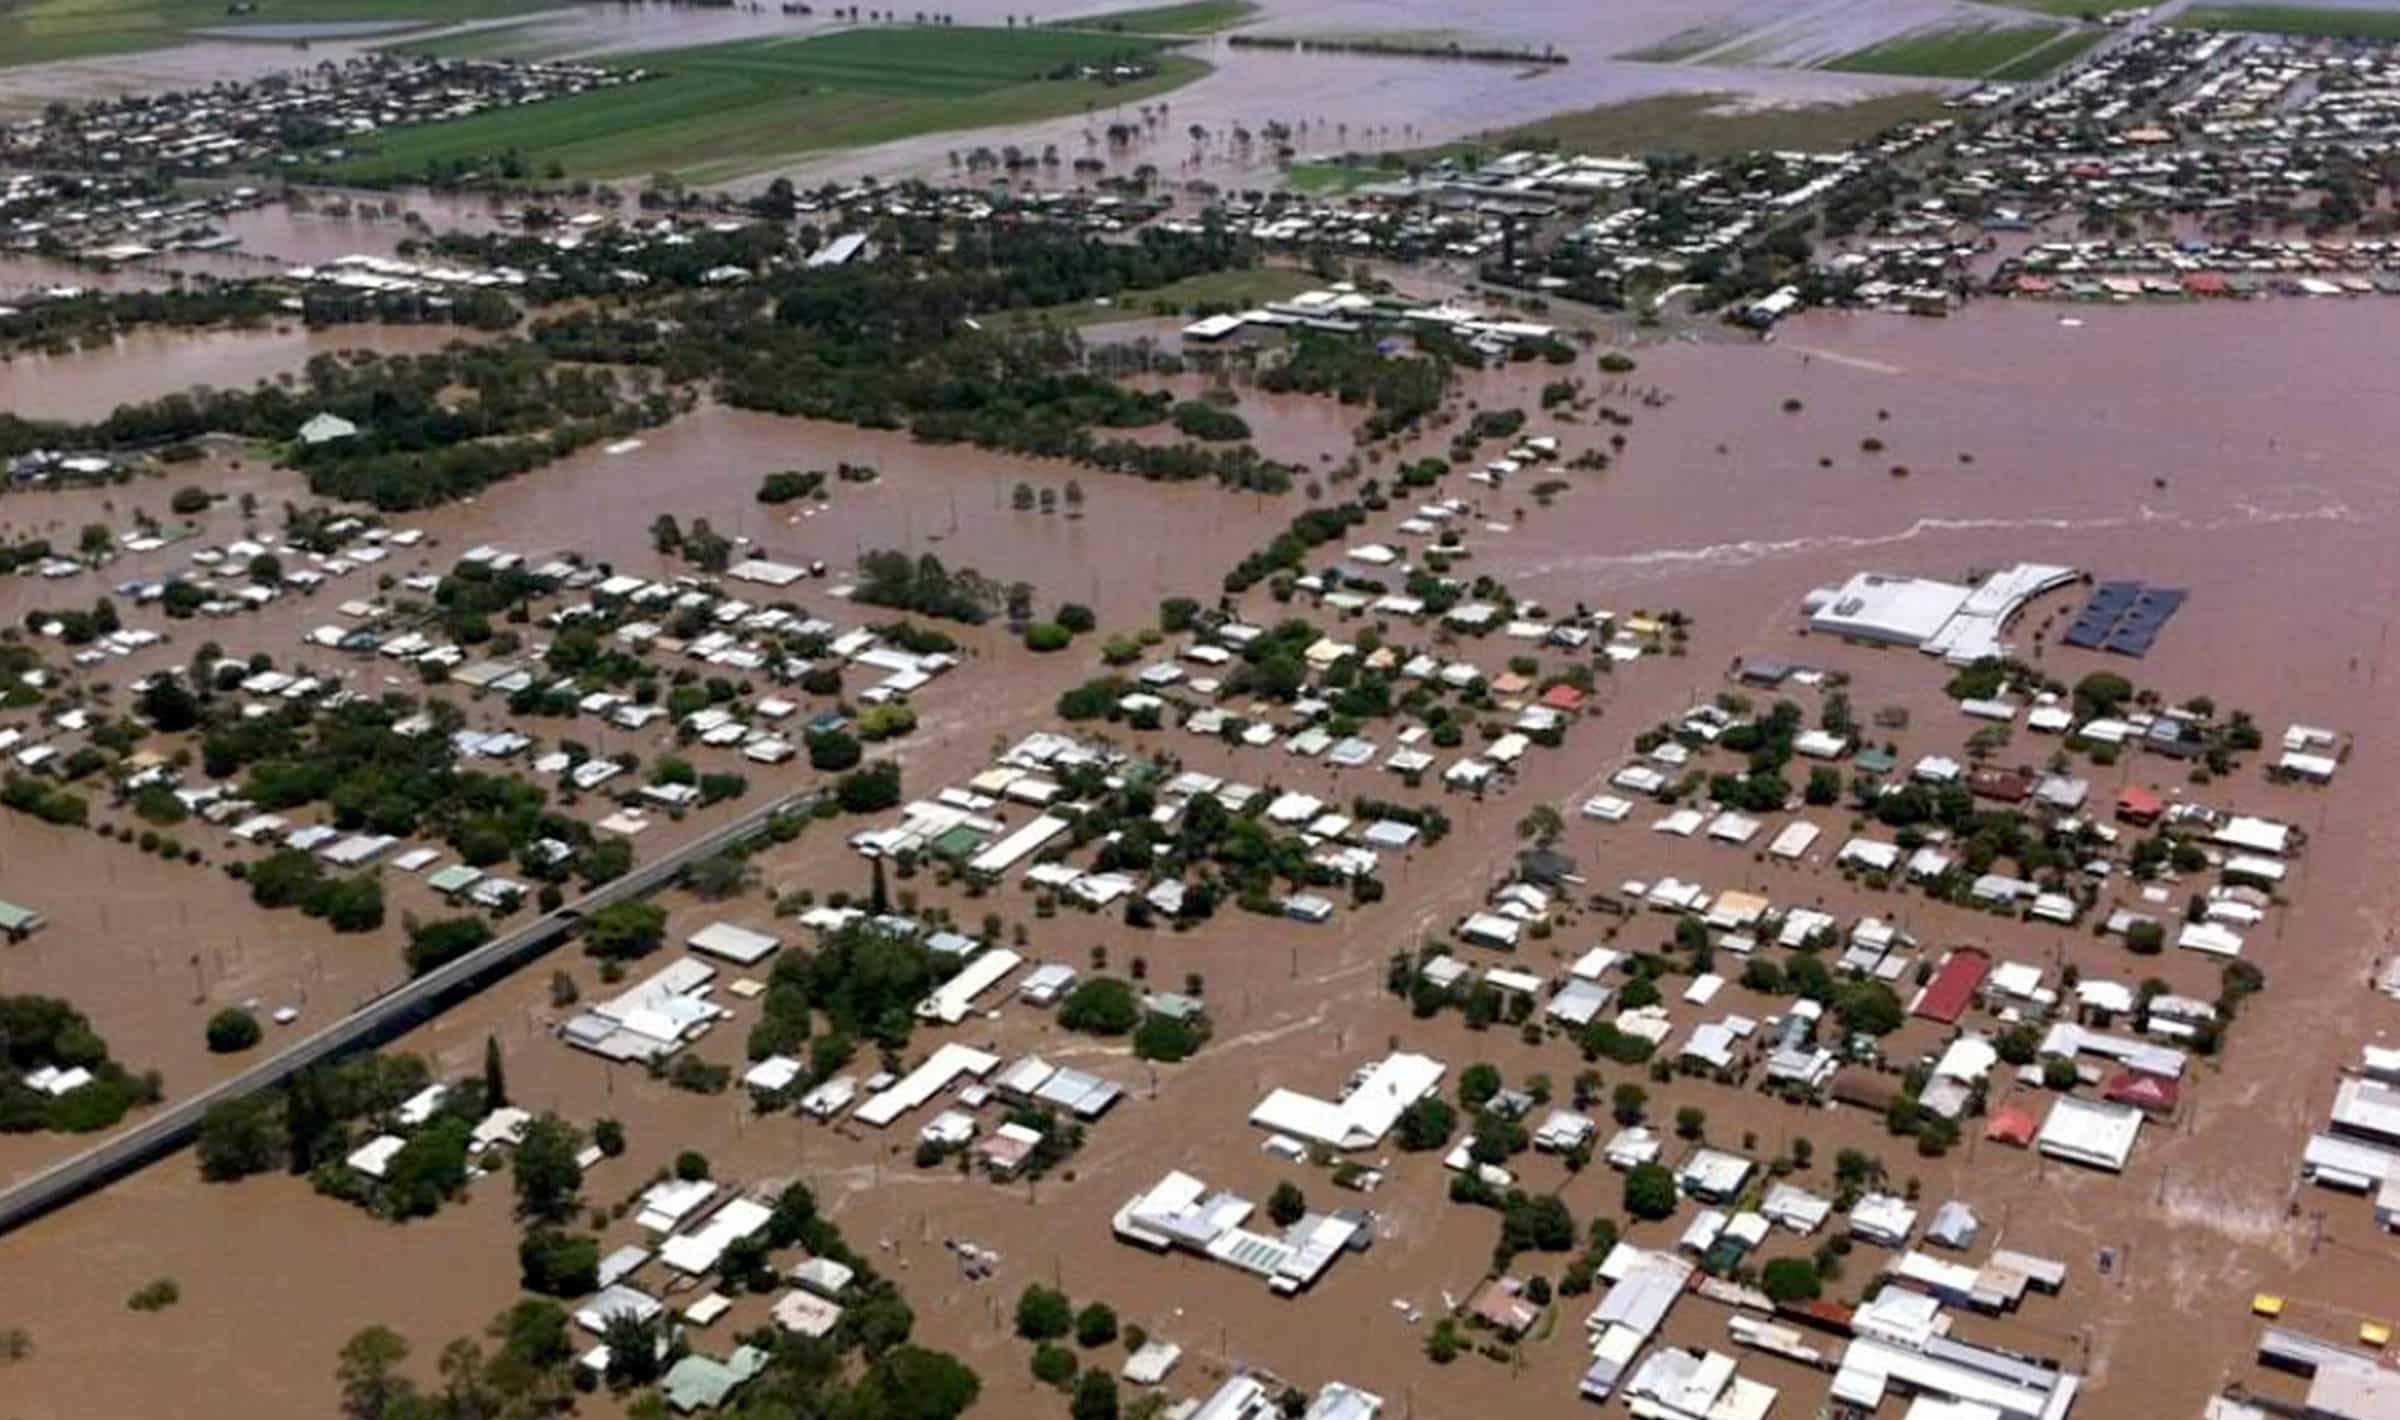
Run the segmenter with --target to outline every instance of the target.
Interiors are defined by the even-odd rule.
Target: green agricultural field
[[[2260,5],[2204,5],[2185,10],[2172,19],[2176,26],[2284,34],[2305,37],[2350,38],[2385,40],[2400,39],[2400,8],[2338,8],[2264,4]]]
[[[2079,58],[2104,38],[2106,32],[2095,28],[2082,28],[2069,31],[2053,42],[2030,51],[1991,73],[1989,78],[2007,82],[2027,82],[2043,78]]]
[[[2017,63],[2059,39],[2062,30],[2049,24],[1965,24],[1936,26],[1917,30],[1830,59],[1818,67],[1837,71],[1948,78],[1980,78]]]
[[[1192,0],[1188,2],[1106,12],[1053,22],[1055,27],[1134,34],[1173,35],[1205,34],[1235,27],[1257,14],[1260,7],[1251,0]]]
[[[1207,66],[1146,39],[1057,30],[942,28],[858,29],[813,37],[751,41],[627,56],[609,62],[656,71],[657,77],[620,88],[381,135],[376,149],[315,168],[313,176],[346,181],[392,181],[424,173],[430,164],[476,164],[514,152],[532,172],[618,178],[671,170],[697,181],[720,181],[758,171],[795,154],[858,147],[936,132],[1029,122],[1145,100],[1207,73]],[[1042,77],[1065,66],[1098,65],[1135,54],[1158,57],[1159,74],[1123,83]]]
[[[547,8],[553,0],[260,0],[254,11],[231,16],[224,0],[0,0],[0,67],[140,51],[182,44],[193,30],[373,22],[434,24],[506,16]]]

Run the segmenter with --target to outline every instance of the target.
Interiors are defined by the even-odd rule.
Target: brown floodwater
[[[2400,424],[2377,306],[2282,302],[2273,307],[2092,311],[1989,304],[1949,323],[1832,315],[1793,322],[1774,343],[1663,343],[1638,349],[1628,442],[1612,470],[1577,474],[1552,509],[1451,478],[1442,491],[1478,501],[1466,565],[1558,606],[1682,607],[1697,619],[1690,657],[1639,662],[1608,679],[1603,713],[1482,803],[1449,795],[1453,836],[1387,866],[1388,902],[1315,929],[1231,914],[1190,933],[1135,932],[1113,916],[1038,917],[1019,886],[971,900],[911,879],[895,889],[1027,926],[1034,956],[1087,966],[1092,947],[1170,987],[1201,973],[1218,1038],[1188,1065],[1153,1071],[1018,1006],[949,1034],[1098,1068],[1133,1088],[1065,1175],[1008,1190],[908,1166],[911,1118],[881,1137],[757,1119],[575,1055],[543,1032],[549,965],[592,977],[572,956],[523,973],[415,1033],[406,1044],[465,1074],[495,1035],[521,1100],[627,1123],[634,1149],[586,1186],[609,1203],[687,1146],[742,1183],[805,1176],[914,1302],[924,1340],[963,1353],[986,1377],[980,1415],[1055,1418],[1060,1398],[1031,1386],[1006,1313],[1026,1282],[1055,1280],[1188,1348],[1172,1390],[1191,1395],[1226,1365],[1266,1366],[1305,1386],[1349,1379],[1425,1416],[1579,1413],[1581,1299],[1513,1370],[1472,1357],[1435,1368],[1395,1300],[1435,1313],[1481,1276],[1496,1229],[1491,1214],[1449,1204],[1433,1158],[1394,1156],[1377,1246],[1288,1303],[1226,1267],[1134,1251],[1107,1237],[1108,1214],[1170,1166],[1254,1196],[1293,1176],[1321,1203],[1340,1198],[1323,1176],[1264,1157],[1245,1113],[1275,1083],[1325,1090],[1391,1043],[1566,1083],[1583,1064],[1569,1047],[1411,1017],[1379,989],[1385,956],[1453,923],[1505,866],[1515,821],[1535,802],[1571,805],[1617,765],[1634,733],[1715,689],[1733,657],[1777,653],[1849,672],[1856,705],[1910,708],[1901,753],[1956,752],[1972,726],[1945,708],[1934,663],[1796,636],[1799,596],[1862,566],[1939,576],[2030,558],[2194,588],[2150,659],[2136,664],[2053,648],[2041,662],[2066,680],[2105,664],[2177,699],[2200,692],[2254,711],[2270,735],[2295,718],[2361,734],[2331,791],[2271,788],[2252,771],[2196,792],[2148,758],[2090,771],[2096,798],[2133,781],[2305,824],[2312,842],[2273,926],[2250,937],[2270,987],[2247,1005],[2222,1058],[2197,1069],[2183,1122],[2147,1130],[2126,1174],[2112,1179],[1981,1144],[1925,1161],[1857,1110],[1799,1111],[1705,1081],[1650,1086],[1655,1118],[1698,1104],[1712,1140],[1766,1157],[1805,1135],[1822,1189],[1839,1148],[1871,1151],[1934,1202],[1967,1198],[2004,1245],[2067,1261],[2067,1291],[1962,1332],[2091,1371],[2081,1416],[2184,1416],[2225,1379],[2256,1383],[2247,1296],[2262,1287],[2290,1297],[2297,1324],[2339,1338],[2400,1290],[2366,1204],[2293,1187],[2298,1148],[2386,1004],[2360,985],[2388,938],[2398,761],[2378,733],[2395,500],[2384,465]],[[0,1269],[32,1297],[35,1356],[7,1372],[11,1407],[24,1415],[314,1413],[330,1406],[333,1350],[370,1320],[399,1326],[426,1359],[511,1300],[505,1190],[493,1182],[433,1224],[394,1229],[276,1180],[212,1189],[181,1155],[0,1241]],[[1138,624],[1161,587],[1213,596],[1215,575],[1297,505],[1083,473],[1085,518],[1008,511],[1013,482],[1064,484],[1068,469],[711,409],[614,456],[594,452],[420,519],[450,552],[479,539],[538,553],[572,547],[654,571],[642,529],[662,507],[752,537],[766,553],[839,561],[886,538],[1095,602],[1107,627]],[[189,1062],[201,1021],[176,945],[230,940],[295,982],[313,956],[393,959],[390,942],[289,944],[302,923],[193,895],[190,927],[158,907],[37,905],[76,915],[0,958],[89,1004],[127,1058]],[[1810,865],[1767,867],[1738,852],[1574,818],[1563,843],[1596,886],[1663,873],[1901,920],[1924,941],[2208,992],[2211,965],[2188,954],[2130,962],[2113,943],[1854,887],[1822,864],[1843,821],[1819,810],[1829,841]],[[927,697],[927,725],[903,745],[913,793],[972,772],[993,738],[1044,725],[1057,690],[1094,671],[1088,649],[1033,659],[978,633],[969,663]],[[712,919],[764,922],[769,892],[864,886],[833,825],[761,858],[761,887],[726,905],[669,897],[674,936]],[[1200,769],[1334,796],[1398,792],[1385,776],[1117,728]],[[882,466],[880,485],[836,485],[826,512],[795,522],[748,501],[760,473],[843,458]],[[1544,972],[1598,941],[1653,946],[1671,923],[1582,915],[1524,953]],[[1526,1156],[1525,1186],[1557,1190],[1578,1218],[1619,1215],[1616,1176]],[[142,1320],[145,1365],[121,1366],[124,1295],[157,1274],[178,1277],[185,1304]],[[322,594],[204,634],[277,649],[324,611]],[[121,491],[11,497],[0,512],[76,522]],[[1781,1410],[1808,1414],[1823,1378],[1740,1352],[1742,1371],[1786,1388]],[[1729,1351],[1721,1305],[1687,1298],[1667,1336]],[[1469,397],[1530,408],[1549,368],[1477,376]],[[999,1248],[998,1278],[968,1285],[949,1270],[948,1237]],[[41,880],[70,871],[13,820],[2,843]],[[239,1385],[223,1385],[227,1338],[273,1328],[280,1344],[241,1352]],[[1535,416],[1573,452],[1602,443],[1608,427]],[[96,876],[125,848],[75,838],[58,850]],[[1897,1059],[1939,1046],[1942,1032],[1914,1021],[1888,1044]],[[734,1061],[750,1014],[695,1048]],[[1860,1247],[1835,1291],[1866,1289],[1874,1250]],[[702,1342],[704,1350],[759,1319],[751,1298]],[[1734,985],[1709,1012],[1775,1010]],[[290,1260],[264,1287],[256,1259],[269,1249]],[[1491,665],[1511,653],[1497,641],[1461,649]],[[1631,1234],[1671,1246],[1680,1220]],[[278,476],[245,469],[271,507]],[[1356,536],[1390,538],[1397,508]]]
[[[1117,173],[1147,162],[1172,186],[1200,178],[1228,187],[1268,183],[1276,169],[1275,145],[1262,135],[1268,123],[1285,123],[1300,156],[1408,149],[1452,141],[1564,112],[1678,93],[1723,93],[1737,102],[1771,106],[1837,103],[1924,86],[1917,82],[1810,69],[1714,68],[1608,60],[1606,41],[1573,28],[1549,31],[1576,60],[1565,66],[1520,66],[1413,58],[1238,48],[1219,40],[1203,40],[1183,51],[1210,64],[1211,72],[1148,106],[1166,109],[1164,121],[1144,126],[1139,103],[1006,128],[933,133],[839,153],[804,157],[747,175],[742,185],[756,186],[782,175],[805,187],[827,180],[941,178],[951,173],[948,154],[1011,143],[1032,151],[1053,143],[1068,158],[1103,157]],[[1105,138],[1113,122],[1139,129],[1131,143],[1112,148]],[[1240,127],[1255,135],[1247,147],[1234,137]],[[1195,124],[1207,131],[1197,142],[1189,134]],[[1650,7],[1635,8],[1635,23]]]
[[[200,386],[233,390],[284,375],[297,375],[316,355],[354,351],[400,354],[432,353],[457,340],[488,338],[475,331],[444,325],[405,326],[367,325],[313,329],[294,322],[252,331],[178,331],[146,328],[118,337],[111,345],[61,354],[22,353],[0,358],[0,408],[25,418],[82,422],[103,418],[120,405],[145,401]]]

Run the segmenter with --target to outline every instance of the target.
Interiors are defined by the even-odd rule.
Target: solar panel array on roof
[[[2062,637],[2064,644],[2087,649],[2101,649],[2138,658],[2147,654],[2168,621],[2188,597],[2187,590],[2149,586],[2137,581],[2114,581],[2100,584]]]

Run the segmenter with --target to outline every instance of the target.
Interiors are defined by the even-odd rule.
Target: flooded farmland
[[[920,1338],[964,1356],[986,1379],[979,1415],[1055,1417],[1062,1400],[1029,1380],[1007,1313],[1026,1282],[1054,1282],[1186,1347],[1182,1394],[1237,1366],[1369,1386],[1412,1415],[1579,1414],[1580,1302],[1512,1368],[1425,1360],[1423,1322],[1483,1275],[1494,1215],[1449,1202],[1432,1157],[1388,1155],[1374,1247],[1290,1302],[1236,1270],[1111,1242],[1109,1215],[1172,1166],[1249,1197],[1305,1172],[1262,1153],[1244,1114],[1274,1084],[1325,1092],[1390,1044],[1562,1082],[1583,1065],[1570,1046],[1416,1017],[1382,988],[1388,955],[1447,928],[1508,870],[1519,815],[1596,789],[1637,733],[1715,692],[1734,658],[1770,654],[1846,672],[1858,704],[1908,709],[1911,753],[1963,737],[1930,661],[1796,635],[1799,597],[1863,567],[1943,577],[2025,559],[2194,589],[2157,651],[2138,664],[2045,645],[2035,663],[2063,680],[2112,667],[2162,691],[2360,732],[2335,789],[2239,786],[2249,810],[2305,826],[2312,843],[2274,928],[2250,943],[2269,986],[2188,1086],[2191,1114],[2145,1132],[2131,1168],[2113,1179],[1984,1142],[1922,1160],[1859,1109],[1808,1111],[1707,1081],[1655,1087],[1654,1116],[1697,1103],[1711,1140],[1764,1157],[1796,1139],[1880,1154],[1931,1203],[1966,1198],[2007,1246],[2066,1261],[2065,1294],[1961,1325],[1976,1341],[2060,1360],[2090,1374],[2079,1416],[2186,1416],[2227,1379],[2273,1388],[2249,1366],[2251,1291],[2279,1291],[2296,1324],[2339,1335],[2400,1292],[2400,1277],[2364,1203],[2294,1190],[2294,1163],[2337,1069],[2389,1018],[2364,981],[2389,949],[2399,761],[2380,735],[2397,495],[2385,467],[2400,427],[2378,306],[2334,301],[2159,311],[1986,304],[1951,322],[1809,315],[1765,343],[1659,341],[1601,398],[1630,416],[1624,451],[1542,508],[1516,490],[1468,489],[1467,570],[1559,607],[1680,608],[1695,620],[1691,654],[1623,667],[1540,773],[1444,800],[1457,828],[1386,870],[1394,902],[1317,927],[1237,914],[1182,934],[1130,928],[1111,914],[1038,918],[1019,887],[979,900],[905,880],[903,890],[1025,923],[1036,960],[1143,962],[1153,983],[1203,976],[1217,1039],[1188,1064],[1151,1068],[1015,1003],[954,1037],[1101,1071],[1130,1089],[1064,1174],[1007,1188],[908,1162],[907,1135],[749,1115],[569,1050],[552,1036],[542,968],[525,971],[403,1040],[454,1076],[473,1071],[487,1034],[501,1041],[516,1094],[531,1106],[625,1121],[630,1153],[593,1171],[586,1194],[614,1202],[687,1147],[745,1185],[800,1176],[916,1305]],[[22,1415],[319,1413],[333,1403],[332,1353],[369,1320],[399,1328],[425,1359],[514,1300],[507,1187],[495,1178],[430,1223],[387,1226],[280,1177],[210,1187],[181,1155],[0,1240],[0,1273],[41,1305],[33,1355],[0,1375]],[[644,535],[657,511],[706,517],[762,554],[846,566],[862,548],[899,544],[1100,607],[1105,626],[1137,625],[1164,594],[1214,598],[1217,575],[1283,525],[1297,502],[1152,483],[709,407],[616,454],[593,450],[424,517],[430,566],[481,540],[540,556],[573,548],[646,576],[669,572]],[[350,1000],[397,975],[394,941],[318,938],[298,918],[254,916],[213,868],[160,878],[128,849],[10,825],[1,869],[13,885],[83,875],[108,891],[44,904],[54,926],[0,955],[10,988],[71,993],[128,1059],[165,1068],[174,1090],[208,1074],[197,1025],[225,999]],[[1559,844],[1596,887],[1672,873],[1848,914],[1894,912],[1919,939],[2099,974],[2124,970],[2114,942],[1868,889],[1831,870],[1573,818]],[[983,764],[989,742],[1048,725],[1056,693],[1094,670],[1087,654],[1031,659],[978,632],[965,667],[927,696],[927,728],[902,744],[912,787],[956,782]],[[765,922],[773,894],[865,880],[832,823],[758,859],[759,885],[723,904],[669,896],[673,940],[711,920]],[[1337,803],[1389,779],[1171,731],[1112,731],[1198,771],[1305,788]],[[1666,919],[1586,914],[1528,948],[1526,965],[1549,975],[1596,942],[1651,948]],[[763,472],[873,463],[878,483],[836,486],[814,517],[753,502]],[[1348,446],[1326,406],[1243,394],[1263,447]],[[1618,1215],[1618,1175],[1529,1156],[1516,1166],[1582,1218]],[[161,1273],[179,1279],[186,1304],[144,1320],[144,1365],[110,1365],[126,1293]],[[14,526],[76,525],[105,499],[164,498],[134,490],[11,494],[0,508]],[[205,633],[285,653],[331,591]],[[1548,372],[1538,364],[1471,378],[1464,393],[1484,407],[1531,406]],[[1744,1351],[1742,1369],[1786,1391],[1778,1413],[1808,1413],[1824,1377]],[[2138,756],[2091,773],[2096,800],[2129,783],[2186,793],[2158,759]],[[1722,1307],[1687,1298],[1666,1339],[1728,1351]],[[1013,485],[1063,486],[1084,487],[1082,517],[1013,510]],[[2215,963],[2185,952],[2145,963],[2177,991],[2208,995]],[[1001,1253],[991,1281],[958,1280],[952,1239]],[[1938,1048],[1943,1032],[1914,1021],[1886,1045],[1896,1059]],[[0,1173],[55,1155],[56,1139],[7,1140]],[[693,1049],[738,1064],[745,1015]],[[716,1336],[762,1323],[764,1299],[740,1298]],[[1831,1290],[1855,1297],[1873,1271],[1863,1247]],[[1762,1018],[1778,1006],[1732,984],[1720,1002]],[[1575,453],[1604,435],[1534,415]],[[1634,1226],[1634,1240],[1671,1249],[1680,1220]],[[7,619],[59,593],[14,581]],[[288,476],[247,469],[264,502],[288,495]],[[126,662],[125,676],[188,654],[188,641]],[[258,1283],[261,1253],[289,1255],[272,1287]],[[1395,508],[1353,539],[1394,536]]]

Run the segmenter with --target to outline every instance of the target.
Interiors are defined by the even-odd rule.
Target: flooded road
[[[958,1351],[985,1376],[980,1416],[1055,1420],[1061,1399],[1031,1385],[1007,1313],[1026,1282],[1055,1280],[1188,1348],[1179,1396],[1230,1364],[1269,1368],[1305,1386],[1348,1379],[1432,1420],[1510,1411],[1573,1416],[1586,1299],[1569,1299],[1520,1367],[1430,1364],[1398,1301],[1434,1314],[1481,1276],[1497,1226],[1491,1212],[1449,1203],[1433,1157],[1390,1154],[1389,1181],[1364,1201],[1261,1153],[1246,1110],[1272,1084],[1327,1091],[1390,1043],[1564,1084],[1585,1065],[1570,1045],[1415,1018],[1380,989],[1387,955],[1447,929],[1507,867],[1517,818],[1537,802],[1568,809],[1567,851],[1594,885],[1663,874],[1898,920],[1931,948],[1980,942],[2000,958],[2213,994],[2214,962],[2190,952],[2140,960],[2083,930],[2025,924],[1848,883],[1824,861],[1847,815],[1814,809],[1829,846],[1798,866],[1572,814],[1642,729],[1717,691],[1733,658],[1770,653],[1849,673],[1856,706],[1907,708],[1901,755],[1955,751],[1967,733],[1928,660],[1798,636],[1799,597],[1863,567],[1934,576],[2035,559],[2194,589],[2147,661],[2044,649],[2038,663],[2064,680],[2107,667],[2178,700],[2198,693],[2253,711],[2270,736],[2295,719],[2360,735],[2332,790],[2269,787],[2254,770],[2203,788],[2151,756],[2085,768],[2097,799],[2133,782],[2303,824],[2312,841],[2286,896],[2245,954],[2267,974],[2220,1059],[2197,1067],[2183,1121],[2149,1128],[2122,1178],[2069,1169],[1986,1143],[1925,1160],[1860,1110],[1795,1111],[1752,1090],[1692,1080],[1651,1086],[1653,1118],[1698,1104],[1711,1141],[1762,1159],[1810,1138],[1821,1192],[1839,1148],[1872,1152],[1934,1204],[1970,1200],[1998,1242],[2068,1263],[2066,1294],[1960,1324],[1969,1336],[2090,1371],[2079,1417],[2187,1416],[2225,1378],[2250,1380],[2251,1290],[2290,1296],[2296,1325],[2333,1337],[2400,1284],[2365,1203],[2293,1188],[2299,1143],[2323,1114],[2334,1068],[2390,1028],[2388,1003],[2361,988],[2394,923],[2400,756],[2381,729],[2389,608],[2400,594],[2388,450],[2400,446],[2400,374],[2379,358],[2391,317],[2373,302],[2077,312],[1988,302],[1949,322],[1827,315],[1793,321],[1775,343],[1659,343],[1603,399],[1632,420],[1612,469],[1574,474],[1552,508],[1451,475],[1441,490],[1477,503],[1462,567],[1552,604],[1686,610],[1697,622],[1690,656],[1641,660],[1602,680],[1603,711],[1482,801],[1444,795],[1451,837],[1385,865],[1391,900],[1315,928],[1230,912],[1189,933],[1135,930],[1113,915],[1038,916],[1020,886],[972,900],[919,879],[894,884],[973,923],[988,911],[1028,927],[1031,958],[1132,970],[1170,988],[1199,973],[1217,1037],[1193,1062],[1152,1070],[1023,1006],[916,1036],[1041,1051],[1129,1086],[1066,1173],[1010,1189],[908,1165],[917,1115],[878,1136],[753,1117],[577,1055],[546,1034],[548,968],[592,974],[568,953],[507,981],[404,1041],[462,1075],[498,1037],[520,1100],[627,1123],[632,1153],[592,1175],[586,1198],[611,1204],[686,1146],[744,1185],[801,1175],[916,1305],[921,1340]],[[211,1189],[182,1155],[0,1241],[0,1274],[41,1299],[33,1357],[5,1373],[11,1408],[25,1415],[319,1413],[330,1405],[333,1350],[369,1321],[400,1327],[421,1363],[513,1299],[506,1188],[496,1179],[432,1223],[393,1229],[277,1178]],[[1216,577],[1301,505],[911,444],[905,438],[706,409],[617,456],[595,451],[424,517],[436,566],[477,539],[540,555],[573,547],[644,574],[663,571],[643,532],[657,511],[706,517],[772,555],[836,563],[889,541],[1098,605],[1105,629],[1136,627],[1167,591],[1213,599]],[[128,1060],[202,1070],[185,942],[228,943],[281,997],[335,955],[391,965],[391,942],[311,942],[298,918],[141,890],[85,908],[0,957],[7,979],[75,995]],[[1111,1242],[1108,1215],[1171,1166],[1255,1198],[1288,1176],[1319,1205],[1360,1201],[1379,1212],[1378,1244],[1290,1302],[1235,1270]],[[1096,671],[1090,648],[1031,658],[976,632],[969,663],[926,694],[926,725],[901,745],[913,796],[974,772],[993,739],[1049,725],[1056,692]],[[831,823],[760,859],[761,884],[726,904],[669,896],[672,938],[714,919],[764,924],[775,892],[862,887],[861,868]],[[1327,796],[1394,792],[1390,776],[1121,725],[1111,736],[1202,770]],[[1462,392],[1485,408],[1517,405],[1572,453],[1605,446],[1612,427],[1535,412],[1547,366],[1476,375]],[[754,504],[760,473],[850,459],[884,469],[877,485],[839,484],[815,518]],[[1543,975],[1599,942],[1654,949],[1672,922],[1581,913],[1522,954]],[[1622,1216],[1617,1175],[1526,1155],[1511,1164],[1583,1219]],[[7,881],[47,881],[129,849],[82,840],[58,849],[11,821]],[[324,613],[327,594],[179,636],[278,650]],[[144,1366],[111,1365],[127,1292],[160,1273],[178,1277],[186,1303],[144,1320]],[[1242,396],[1265,444],[1341,439],[1342,421]],[[1786,1388],[1778,1413],[1809,1414],[1824,1380],[1741,1351],[1742,1371]],[[0,514],[74,523],[117,494],[11,495]],[[1686,1298],[1667,1335],[1729,1352],[1721,1305]],[[1011,488],[1082,485],[1085,517],[1013,512]],[[955,1281],[947,1238],[998,1248],[996,1280]],[[694,1048],[734,1063],[752,1007]],[[747,1297],[700,1345],[719,1353],[767,1300]],[[1920,1020],[1886,1043],[1905,1062],[1947,1034]],[[1780,1006],[1732,985],[1712,1007],[1766,1018]],[[1833,1293],[1868,1291],[1876,1254],[1858,1248]],[[222,1346],[273,1329],[224,1385]],[[1444,648],[1491,665],[1512,653],[1498,639]],[[257,1285],[260,1251],[289,1251],[276,1287]],[[1396,542],[1401,505],[1355,535]],[[1689,1214],[1631,1236],[1669,1247]],[[802,604],[856,620],[808,582]],[[247,469],[269,507],[281,477]],[[2074,599],[2043,601],[2020,636]],[[1604,1063],[1605,1086],[1642,1077]]]

